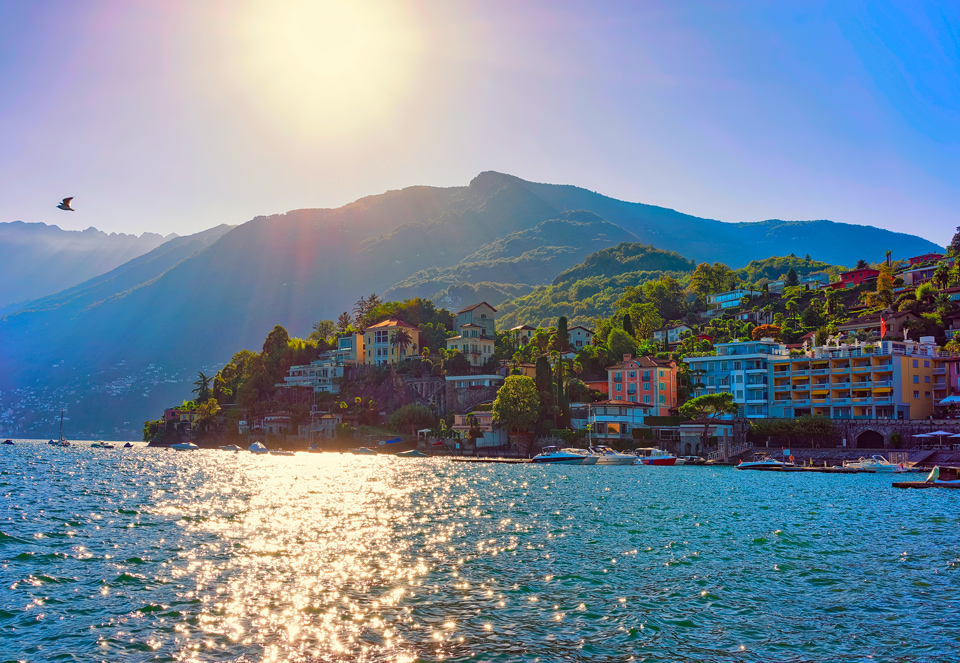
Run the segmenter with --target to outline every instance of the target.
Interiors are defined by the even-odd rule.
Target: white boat
[[[638,464],[662,466],[683,465],[683,460],[678,458],[667,452],[658,448],[639,448],[635,450],[638,460]]]
[[[373,449],[366,447],[360,447],[349,451],[351,454],[358,455],[377,455],[377,451]]]
[[[294,456],[295,452],[290,451],[286,451],[281,449],[282,450],[271,450],[268,452],[272,455],[287,456]]]
[[[258,454],[267,454],[268,450],[266,446],[259,442],[254,442],[247,448],[251,453]]]
[[[223,451],[233,452],[237,452],[243,450],[239,446],[235,445],[225,445],[218,448]]]
[[[61,447],[71,447],[70,443],[63,436],[63,410],[61,410],[60,431],[59,436],[59,440],[56,442],[51,441],[51,443]]]
[[[532,458],[531,462],[537,464],[574,465],[580,465],[587,455],[585,451],[576,453],[553,446],[547,446],[542,449],[541,453]]]
[[[177,450],[198,450],[199,447],[191,442],[187,442],[179,443],[171,445],[171,448]]]
[[[773,458],[769,454],[763,453],[756,453],[752,461],[741,461],[734,469],[743,470],[779,471],[786,467],[794,467],[794,463],[779,461]]]
[[[597,458],[596,465],[632,465],[637,463],[637,456],[618,452],[609,447],[601,445],[590,446],[590,453]]]
[[[98,440],[91,444],[91,448],[111,449],[115,449],[115,446],[106,442],[102,440]]]
[[[865,471],[880,472],[895,472],[902,466],[890,462],[881,456],[876,454],[868,458],[862,457],[856,461],[844,461],[843,467]]]
[[[598,457],[590,453],[586,449],[572,448],[565,448],[561,450],[570,453],[584,455],[581,465],[596,465]]]

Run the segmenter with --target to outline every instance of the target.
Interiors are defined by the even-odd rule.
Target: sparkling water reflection
[[[727,468],[576,467],[454,464],[450,461],[305,453],[284,457],[205,451],[59,449],[33,442],[0,449],[0,647],[3,659],[139,661],[516,660],[825,661],[836,660],[957,661],[960,648],[960,538],[957,533],[960,491],[894,491],[890,477],[740,473]]]

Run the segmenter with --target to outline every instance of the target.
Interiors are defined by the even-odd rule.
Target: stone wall
[[[838,431],[834,446],[840,447],[846,439],[846,448],[867,448],[871,449],[886,448],[914,448],[939,442],[936,438],[916,438],[915,435],[940,430],[960,433],[960,420],[953,419],[943,420],[932,419],[916,420],[872,419],[837,419],[833,421]],[[734,421],[734,441],[739,443],[748,441],[747,434],[750,429],[750,419],[739,419]],[[899,445],[895,446],[889,441],[893,432],[899,432],[901,439]],[[960,437],[953,440],[943,437],[943,444],[960,443]],[[798,446],[798,441],[792,441],[793,446]],[[778,438],[773,438],[780,447]]]

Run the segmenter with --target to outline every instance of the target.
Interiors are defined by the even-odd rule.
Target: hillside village
[[[793,256],[757,261],[737,272],[720,263],[701,263],[689,272],[629,272],[618,285],[590,295],[604,298],[611,313],[583,325],[575,307],[550,325],[507,318],[485,300],[450,312],[423,298],[385,302],[375,295],[359,299],[352,313],[317,323],[307,339],[291,338],[282,326],[269,333],[260,352],[241,351],[213,377],[200,372],[192,400],[166,410],[162,419],[145,422],[144,439],[165,445],[188,439],[212,445],[231,439],[264,439],[268,445],[341,447],[392,434],[414,437],[433,452],[528,455],[537,445],[558,440],[573,446],[601,442],[617,448],[657,445],[679,454],[724,453],[746,441],[787,441],[795,446],[838,445],[893,449],[914,443],[904,438],[924,422],[956,416],[960,397],[960,346],[954,336],[960,329],[960,228],[946,254],[929,253],[894,262],[889,257],[847,269]],[[514,314],[523,308],[506,303]]]

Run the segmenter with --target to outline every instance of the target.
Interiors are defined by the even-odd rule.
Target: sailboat
[[[60,429],[59,440],[55,446],[66,447],[71,447],[70,443],[63,436],[63,416],[64,412],[62,409],[61,412]]]

